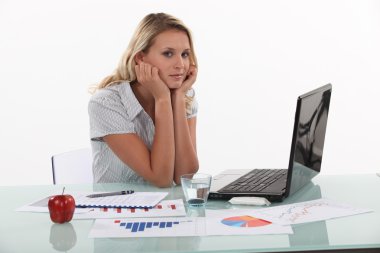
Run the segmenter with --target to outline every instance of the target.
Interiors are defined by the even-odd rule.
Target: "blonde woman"
[[[181,21],[174,17],[164,13],[148,14],[139,24],[131,41],[114,73],[103,80],[97,87],[89,103],[90,133],[94,160],[93,163],[94,181],[99,183],[122,182],[142,182],[146,181],[158,187],[170,187],[173,183],[180,184],[180,175],[197,172],[199,166],[196,149],[196,123],[197,105],[192,87],[197,78],[197,61],[190,31]]]

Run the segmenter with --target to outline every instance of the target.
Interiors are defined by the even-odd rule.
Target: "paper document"
[[[232,235],[236,234],[241,235],[246,234],[250,235],[255,234],[292,234],[293,232],[291,226],[284,226],[277,224],[272,223],[272,221],[260,219],[256,217],[252,214],[250,209],[225,209],[221,210],[206,210],[207,223],[207,235]]]
[[[152,208],[167,196],[168,192],[140,192],[127,195],[123,195],[109,197],[99,198],[87,198],[86,196],[92,193],[87,192],[87,193],[80,192],[70,194],[75,198],[76,205],[80,204],[84,204],[86,205],[91,203],[103,206],[103,204],[110,204],[110,206],[119,206],[120,204],[125,205],[139,206],[140,209],[144,205],[148,208]],[[61,193],[56,193],[46,197],[42,198],[34,201],[21,207],[16,209],[16,211],[27,212],[49,212],[48,207],[48,202],[51,196],[55,195],[59,195]],[[80,213],[84,213],[88,212],[94,208],[75,208],[75,214]],[[87,202],[86,203],[87,199],[94,200],[91,202]],[[109,198],[105,202],[104,198]],[[117,200],[113,198],[117,196]]]
[[[356,208],[349,205],[343,204],[327,199],[319,199],[317,200],[309,201],[286,205],[282,205],[278,206],[252,210],[252,212],[255,216],[260,218],[269,220],[274,223],[283,224],[281,225],[295,224],[318,221],[341,217],[371,212],[372,210],[364,208]]]
[[[156,205],[167,196],[168,192],[134,192],[133,194],[119,195],[103,197],[92,198],[86,197],[89,193],[83,194],[72,194],[74,198],[77,207],[110,207],[133,208],[152,208]]]
[[[24,212],[40,212],[47,213],[49,212],[48,207],[48,202],[51,196],[41,199],[37,200],[16,209],[15,211]],[[91,209],[83,208],[76,208],[74,212],[74,214],[81,213],[85,213],[89,211]]]
[[[83,213],[75,214],[73,219],[85,219],[108,218],[125,218],[148,217],[153,217],[186,216],[186,212],[184,204],[182,198],[177,200],[164,200],[152,208],[89,208],[89,211]]]
[[[231,235],[250,235],[273,234],[293,234],[291,226],[282,226],[257,219],[257,218],[248,216],[243,213],[237,214],[232,212],[221,214],[214,217],[175,217],[153,218],[117,219],[97,219],[94,223],[89,235],[90,238],[109,238],[132,237],[171,237],[194,236]]]

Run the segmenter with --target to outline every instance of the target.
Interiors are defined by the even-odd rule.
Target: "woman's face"
[[[152,45],[148,51],[148,53],[143,54],[142,60],[158,68],[160,77],[167,85],[171,89],[175,89],[180,87],[185,79],[190,65],[190,45],[188,36],[185,32],[176,30],[168,30],[156,36]]]

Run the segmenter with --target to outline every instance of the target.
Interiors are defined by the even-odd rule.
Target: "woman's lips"
[[[173,75],[169,75],[170,77],[176,80],[182,80],[183,78],[183,74],[175,74]]]

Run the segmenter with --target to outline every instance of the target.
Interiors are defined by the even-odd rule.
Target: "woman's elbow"
[[[174,182],[178,185],[182,184],[181,183],[181,176],[185,174],[190,174],[197,173],[199,169],[199,165],[197,161],[196,163],[195,163],[190,166],[189,167],[186,171],[181,174],[177,174],[177,172],[174,178]]]
[[[190,171],[189,174],[193,173],[197,173],[199,169],[199,164],[198,159],[196,162],[195,160],[193,164],[191,164],[189,171]]]
[[[199,169],[199,162],[197,161],[194,167],[194,173],[197,173]]]

